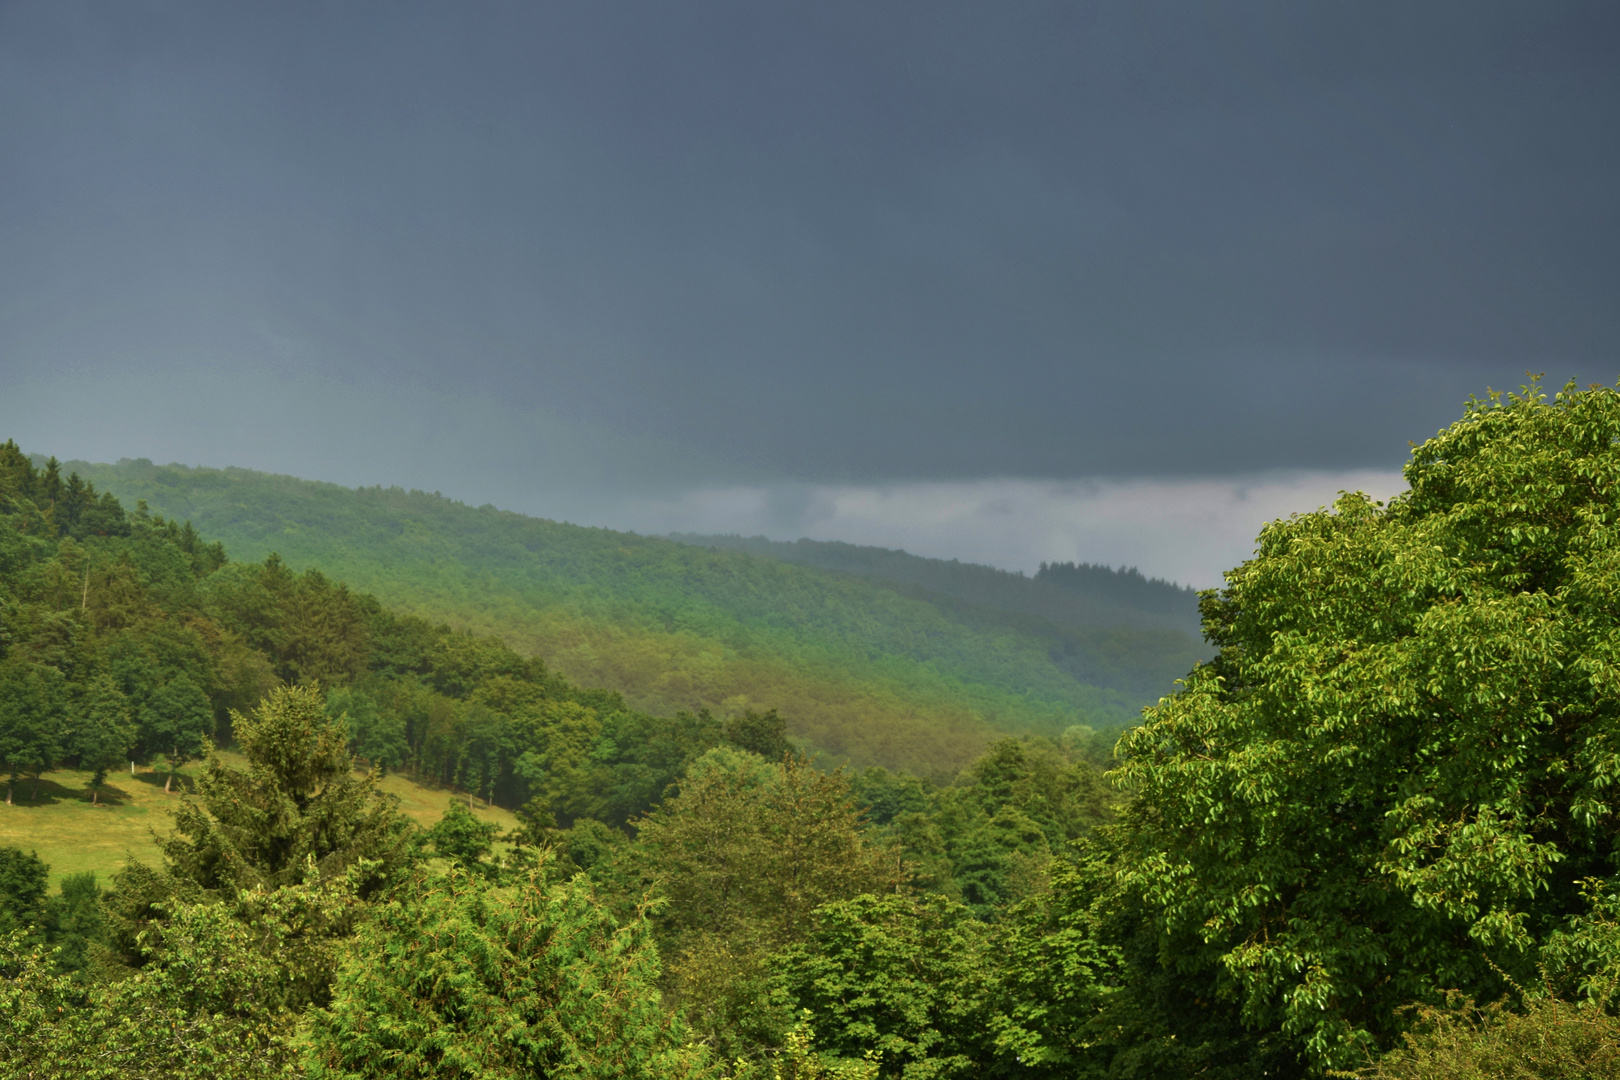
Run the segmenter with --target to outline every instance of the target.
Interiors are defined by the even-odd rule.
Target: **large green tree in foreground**
[[[1411,490],[1382,505],[1359,494],[1341,496],[1332,511],[1298,515],[1265,527],[1254,558],[1226,575],[1226,588],[1204,599],[1206,632],[1221,650],[1123,741],[1126,763],[1117,775],[1135,796],[1115,837],[1122,898],[1143,912],[1131,942],[1142,965],[1108,1017],[1112,1036],[1146,1072],[1246,1075],[1353,1066],[1394,1037],[1404,1003],[1439,1000],[1448,988],[1490,1001],[1516,984],[1552,987],[1574,997],[1597,990],[1591,976],[1614,956],[1570,944],[1592,931],[1591,899],[1615,873],[1620,740],[1620,392],[1567,388],[1549,401],[1532,386],[1522,394],[1471,402],[1463,419],[1415,450],[1405,472]]]
[[[356,775],[342,719],[329,717],[318,687],[281,687],[272,691],[250,715],[234,714],[234,728],[247,770],[234,769],[210,752],[195,795],[187,794],[173,811],[174,831],[159,842],[165,859],[160,869],[129,860],[109,897],[110,943],[125,962],[142,968],[167,962],[175,911],[185,905],[214,904],[250,929],[269,925],[267,911],[290,904],[298,910],[294,930],[278,937],[253,930],[245,934],[290,988],[277,1007],[294,1010],[325,999],[335,968],[336,944],[348,937],[364,902],[401,879],[414,859],[411,823],[397,810],[396,799],[377,790],[378,773]],[[323,898],[316,904],[287,899],[306,894]]]
[[[361,861],[370,861],[364,879],[368,894],[406,859],[408,822],[398,813],[394,800],[377,789],[378,773],[356,775],[345,724],[329,716],[319,688],[293,686],[275,688],[250,715],[233,714],[235,738],[249,768],[233,769],[211,753],[194,799],[189,797],[175,810],[175,833],[162,842],[170,872],[213,893],[249,886],[275,887],[300,882],[313,859],[323,879],[341,876]]]

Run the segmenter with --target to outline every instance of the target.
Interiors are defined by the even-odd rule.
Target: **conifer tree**
[[[663,1080],[719,1076],[705,1052],[689,1045],[681,1018],[663,1007],[656,984],[660,961],[641,913],[621,928],[595,900],[585,876],[543,887],[543,867],[525,884],[498,890],[458,868],[446,877],[416,880],[399,897],[374,909],[338,974],[330,1007],[316,1012],[305,1045],[311,1080],[423,1079],[500,1080],[524,1075]]]
[[[32,851],[26,853],[17,847],[0,847],[0,936],[14,931],[35,929],[44,921],[49,867]]]
[[[245,772],[231,768],[211,752],[193,798],[188,796],[175,811],[175,831],[162,845],[169,874],[208,891],[291,885],[304,879],[306,861],[313,859],[323,881],[339,877],[364,860],[370,866],[358,888],[369,894],[408,860],[409,822],[398,813],[395,799],[377,790],[378,774],[356,775],[354,761],[348,750],[346,724],[327,715],[319,687],[282,687],[273,691],[250,716],[233,712],[234,736],[249,765]]]

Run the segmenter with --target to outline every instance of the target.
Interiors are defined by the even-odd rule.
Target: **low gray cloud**
[[[645,533],[688,532],[770,536],[774,539],[835,539],[1034,572],[1042,562],[1077,561],[1137,567],[1147,574],[1202,588],[1219,586],[1223,572],[1248,559],[1265,523],[1331,505],[1342,491],[1361,492],[1383,501],[1406,489],[1400,472],[1358,469],[1350,472],[1280,472],[1215,479],[1147,479],[1077,483],[1020,479],[801,487],[785,497],[781,489],[737,486],[677,492],[659,498],[616,500],[590,507],[592,518]],[[799,508],[791,521],[781,511],[787,502]]]
[[[647,464],[678,451],[636,433],[612,432],[543,409],[513,410],[492,401],[417,386],[348,381],[269,363],[245,370],[192,367],[25,375],[12,379],[0,415],[8,414],[7,433],[32,451],[88,460],[146,457],[161,463],[249,467],[357,486],[383,484],[437,491],[472,504],[488,502],[538,516],[653,534],[688,532],[841,539],[1032,572],[1042,561],[1087,561],[1140,567],[1146,573],[1205,588],[1220,583],[1220,572],[1245,559],[1264,522],[1330,504],[1339,490],[1362,490],[1384,499],[1404,487],[1397,470],[1273,471],[1231,477],[1046,480],[1019,478],[850,484],[763,482],[692,486],[681,468],[657,474]],[[297,341],[279,341],[285,357],[303,354]]]

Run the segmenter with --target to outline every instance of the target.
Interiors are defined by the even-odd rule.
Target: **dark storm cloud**
[[[1620,9],[1611,4],[592,4],[7,4],[0,7],[0,366],[29,392],[5,413],[72,392],[116,384],[126,418],[192,393],[215,438],[229,440],[231,410],[297,410],[296,386],[324,397],[319,453],[334,459],[403,438],[389,409],[405,410],[449,472],[482,470],[504,449],[510,486],[561,431],[586,450],[547,462],[556,483],[618,484],[1178,474],[1398,465],[1404,446],[1456,416],[1462,396],[1536,370],[1614,382],[1620,298]],[[242,461],[229,445],[191,447],[189,460]],[[370,400],[347,426],[336,400]],[[231,385],[267,388],[234,401]]]

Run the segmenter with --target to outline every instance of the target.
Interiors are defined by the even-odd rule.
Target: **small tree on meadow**
[[[492,823],[480,821],[466,805],[458,800],[452,800],[442,818],[429,830],[428,837],[438,855],[449,860],[457,867],[465,871],[488,877],[494,877],[498,868],[488,860],[500,828]]]
[[[130,707],[126,697],[110,677],[102,675],[91,681],[79,699],[72,745],[79,758],[81,767],[92,769],[92,804],[99,802],[99,792],[109,770],[124,761],[135,739],[136,731]]]
[[[206,694],[187,676],[177,674],[162,685],[142,706],[141,729],[146,732],[166,758],[170,769],[163,790],[170,793],[176,771],[202,754],[214,727],[213,709]]]
[[[12,805],[14,784],[22,777],[31,776],[34,781],[33,797],[37,798],[40,776],[62,755],[62,732],[64,717],[65,681],[59,669],[13,656],[0,663],[0,767],[7,775],[7,805]]]

